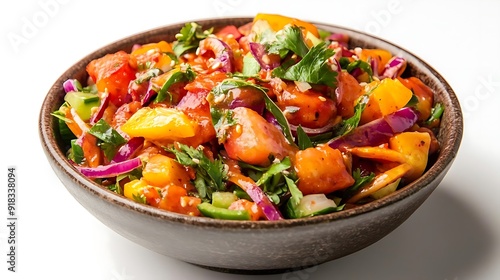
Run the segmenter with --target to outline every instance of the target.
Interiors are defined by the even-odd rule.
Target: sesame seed
[[[243,133],[242,132],[242,126],[239,124],[237,124],[235,128],[236,132],[239,134]]]
[[[326,102],[326,98],[322,96],[318,96],[318,98],[319,100],[324,102],[325,100]]]
[[[269,56],[266,54],[262,56],[262,60],[265,64],[269,64],[271,62]]]

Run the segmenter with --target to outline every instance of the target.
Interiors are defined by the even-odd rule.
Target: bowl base
[[[312,267],[317,265],[303,266],[295,268],[270,269],[256,270],[236,269],[228,268],[224,268],[208,266],[198,264],[190,263],[190,264],[206,269],[218,272],[226,273],[230,274],[253,275],[266,275],[279,274],[290,273],[296,271],[303,270]]]

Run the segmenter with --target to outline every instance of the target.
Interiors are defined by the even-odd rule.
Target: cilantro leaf
[[[269,167],[267,171],[263,173],[259,180],[256,183],[259,187],[268,181],[274,176],[278,174],[280,174],[287,169],[291,168],[291,162],[289,158],[285,157],[284,159],[279,162],[274,163]]]
[[[173,47],[173,51],[177,57],[181,56],[185,52],[196,48],[201,40],[206,38],[213,32],[213,28],[206,30],[202,31],[202,26],[194,22],[186,23],[184,27],[181,28],[179,33],[175,35],[177,41],[174,42]]]
[[[225,181],[227,180],[227,171],[221,159],[210,160],[203,152],[200,148],[197,149],[181,143],[177,143],[178,149],[172,148],[166,149],[175,155],[178,162],[184,165],[192,167],[196,170],[196,177],[194,181],[195,187],[197,188],[199,197],[206,201],[210,201],[212,193],[216,191],[225,191],[226,189]]]
[[[304,40],[301,29],[296,26],[288,26],[281,30],[276,33],[276,41],[272,42],[268,48],[268,52],[271,53],[280,54],[281,57],[283,57],[290,51],[291,51],[301,57],[303,57],[308,53],[309,49],[305,43]]]
[[[327,48],[326,42],[321,42],[321,43],[311,48],[307,54],[297,63],[287,68],[285,64],[283,64],[279,67],[274,69],[272,73],[275,76],[283,79],[302,82],[306,82],[314,84],[323,84],[334,87],[337,81],[336,78],[337,72],[333,71],[327,63],[327,59],[334,55],[334,50]]]
[[[114,156],[119,146],[128,142],[114,129],[103,119],[101,119],[96,123],[89,129],[89,133],[93,135],[102,141],[98,144],[103,151],[105,155],[108,159],[112,159]]]

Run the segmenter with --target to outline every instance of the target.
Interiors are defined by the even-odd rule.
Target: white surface
[[[355,254],[294,274],[260,276],[264,279],[500,279],[500,221],[498,209],[500,203],[499,140],[500,58],[500,1],[405,1],[401,0],[361,1],[305,1],[301,4],[288,1],[253,1],[231,0],[187,1],[138,1],[127,5],[112,1],[81,1],[31,0],[27,1],[2,1],[0,5],[1,53],[1,158],[0,217],[4,217],[0,227],[0,279],[94,279],[117,280],[162,279],[256,279],[256,276],[231,275],[209,271],[159,255],[132,243],[107,228],[87,212],[70,196],[48,165],[39,143],[37,131],[38,112],[45,94],[59,75],[79,59],[100,47],[131,34],[175,22],[216,16],[253,15],[258,12],[280,13],[305,19],[336,24],[373,33],[409,50],[429,63],[448,80],[461,101],[465,117],[465,131],[460,152],[446,178],[425,204],[399,228],[379,242]],[[6,188],[6,166],[16,166],[18,176],[18,273],[7,272]],[[49,10],[39,3],[55,3]],[[21,41],[14,45],[10,39],[14,36]]]

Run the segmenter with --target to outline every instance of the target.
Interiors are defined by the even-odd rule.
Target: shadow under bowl
[[[381,48],[404,57],[408,63],[405,75],[418,77],[435,92],[435,102],[441,102],[445,107],[438,138],[441,144],[441,150],[433,165],[417,180],[388,196],[356,208],[310,218],[276,221],[231,221],[189,216],[168,212],[135,202],[108,190],[80,174],[66,158],[58,131],[58,121],[50,114],[58,109],[63,102],[64,92],[62,85],[67,78],[75,78],[83,82],[88,78],[85,68],[90,61],[106,54],[122,50],[129,52],[134,44],[144,44],[162,40],[171,41],[185,23],[179,23],[136,34],[106,46],[81,59],[60,76],[47,94],[41,107],[39,118],[39,136],[48,161],[61,182],[77,201],[101,222],[124,237],[155,252],[197,265],[222,271],[238,273],[270,273],[313,266],[342,257],[362,249],[379,240],[404,222],[426,199],[439,184],[449,169],[459,148],[463,132],[463,121],[459,102],[452,89],[441,75],[426,63],[411,53],[389,42],[363,33],[339,26],[317,23],[318,28],[331,32],[347,34],[350,38],[350,45],[365,48]],[[196,21],[204,27],[220,27],[231,24],[238,26],[250,22],[252,18],[221,18]]]

